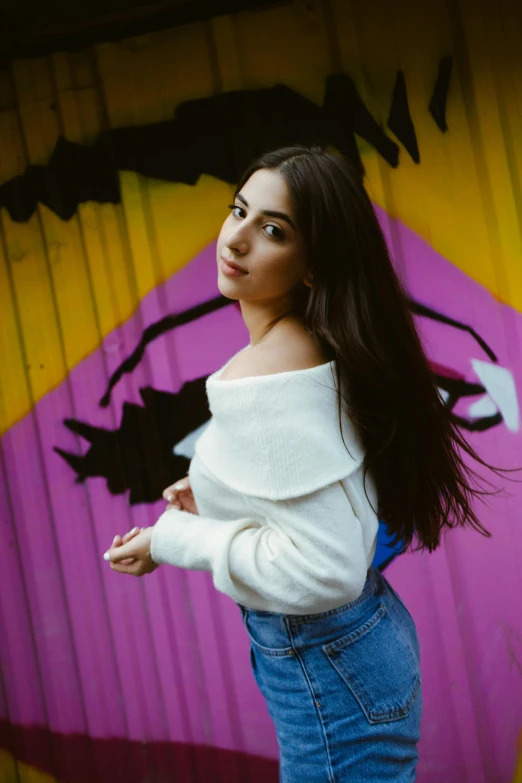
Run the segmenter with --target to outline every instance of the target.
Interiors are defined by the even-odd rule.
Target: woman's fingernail
[[[131,532],[133,534],[134,534],[140,531],[140,528],[138,527],[134,527]]]
[[[181,490],[185,489],[185,485],[183,483],[179,483],[175,485],[175,489],[177,490]]]
[[[108,551],[104,553],[103,558],[106,561],[110,561],[110,552]]]
[[[172,502],[174,495],[173,497],[172,493],[168,493],[170,494],[167,494],[166,498],[168,502]]]

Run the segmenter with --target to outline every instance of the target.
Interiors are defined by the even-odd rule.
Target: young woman
[[[346,160],[316,148],[291,147],[263,155],[241,178],[217,243],[218,286],[223,295],[239,302],[251,343],[206,380],[212,420],[197,442],[188,477],[164,491],[169,505],[154,527],[116,537],[106,557],[115,571],[141,576],[164,564],[211,571],[215,586],[238,603],[250,639],[252,668],[275,725],[280,749],[280,778],[283,783],[397,783],[415,780],[422,703],[418,637],[411,615],[383,575],[372,567],[379,515],[403,547],[437,548],[443,529],[466,524],[489,536],[472,509],[473,495],[484,494],[471,486],[460,449],[482,462],[456,429],[437,391],[373,209],[357,170]]]

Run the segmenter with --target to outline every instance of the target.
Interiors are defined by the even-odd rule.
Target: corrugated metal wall
[[[277,781],[277,747],[273,729],[249,668],[248,645],[235,604],[214,591],[209,575],[164,568],[144,580],[125,579],[109,571],[100,557],[116,533],[154,522],[163,506],[158,500],[162,482],[185,475],[197,433],[206,420],[203,380],[249,338],[237,309],[217,299],[214,243],[232,191],[227,148],[245,149],[257,131],[251,115],[207,111],[210,96],[286,85],[286,104],[274,90],[266,100],[291,123],[318,122],[326,130],[325,90],[332,74],[342,74],[332,106],[348,145],[354,137],[368,175],[368,185],[399,270],[419,306],[417,322],[450,401],[477,451],[495,464],[510,466],[521,462],[522,322],[521,208],[522,128],[521,14],[518,2],[357,2],[314,0],[181,28],[73,54],[58,53],[35,61],[17,61],[0,75],[1,506],[0,588],[0,778],[4,781],[82,783],[120,780]],[[522,780],[522,678],[521,489],[509,483],[509,495],[493,498],[479,511],[493,538],[455,531],[435,555],[379,553],[380,563],[391,557],[386,573],[412,610],[421,636],[425,699],[419,780],[423,783],[509,783]],[[196,113],[173,114],[192,99],[203,99]]]

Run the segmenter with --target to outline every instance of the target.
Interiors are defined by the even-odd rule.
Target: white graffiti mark
[[[510,432],[518,432],[520,427],[520,414],[515,383],[512,373],[506,368],[476,359],[471,359],[473,368],[487,392],[487,396],[484,396],[470,406],[469,411],[470,416],[477,417],[500,411],[507,428]]]

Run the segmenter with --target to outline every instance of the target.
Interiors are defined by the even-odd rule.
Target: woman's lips
[[[248,274],[246,271],[243,271],[229,264],[225,259],[221,259],[221,268],[224,274],[231,276],[242,276]]]

